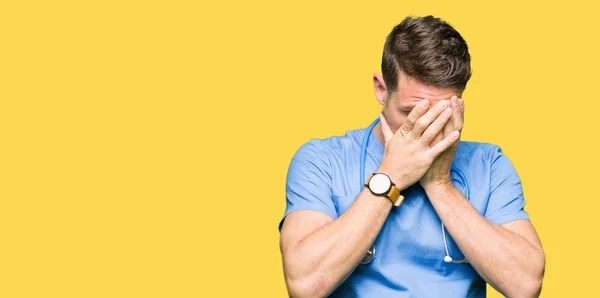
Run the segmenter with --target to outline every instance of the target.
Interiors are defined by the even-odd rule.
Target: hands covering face
[[[421,101],[409,114],[404,124],[394,134],[390,128],[384,116],[380,114],[382,129],[385,141],[385,150],[379,171],[388,174],[399,189],[404,189],[418,181],[425,187],[446,183],[450,183],[450,170],[459,141],[460,132],[463,126],[464,106],[463,100],[455,96],[448,100],[442,100],[433,106],[426,100]]]

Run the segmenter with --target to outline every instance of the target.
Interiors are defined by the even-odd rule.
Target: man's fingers
[[[460,111],[459,116],[460,121],[458,126],[456,129],[462,132],[462,130],[464,126],[464,100],[461,98],[459,98],[458,101],[458,110]]]
[[[393,137],[394,134],[388,124],[386,119],[385,118],[381,112],[379,115],[379,116],[383,134],[386,142]]]
[[[460,135],[459,131],[454,130],[448,135],[440,142],[434,146],[429,149],[429,153],[432,154],[432,158],[436,158],[443,152],[454,144],[458,139]]]
[[[429,104],[430,104],[428,100],[421,100],[417,106],[416,105],[409,114],[404,124],[399,129],[403,135],[405,135],[412,131],[414,126],[419,118],[420,118],[427,112],[429,108]]]
[[[443,135],[446,136],[450,135],[455,130],[454,128],[454,124],[451,118],[450,120],[445,123],[443,130]]]
[[[448,100],[440,100],[434,107],[430,109],[422,116],[417,120],[409,134],[416,139],[420,138],[423,133],[432,122],[437,119],[440,114],[448,107]],[[431,135],[429,141],[430,142],[435,135]],[[439,127],[440,131],[443,125]]]
[[[460,131],[460,130],[456,128],[457,123],[458,99],[455,95],[450,99],[450,103],[452,108],[452,115],[450,120],[446,122],[444,126],[443,131],[444,136],[449,136],[452,132],[452,131],[456,130]]]
[[[455,130],[461,131],[463,127],[464,111],[464,109],[463,100],[457,97],[458,96],[454,96],[451,98],[453,113],[452,119],[453,125]]]
[[[433,140],[444,128],[449,121],[452,115],[452,109],[448,107],[429,125],[423,133],[419,140],[428,146]],[[451,131],[447,133],[449,134],[444,134],[444,136],[450,135]],[[415,131],[417,129],[418,123],[415,127]]]
[[[437,134],[433,140],[430,145],[430,147],[432,147],[438,143],[442,140],[443,140],[444,136],[445,135],[441,132]]]

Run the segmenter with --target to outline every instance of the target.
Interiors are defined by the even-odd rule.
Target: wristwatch
[[[400,193],[400,190],[396,186],[391,180],[389,176],[383,173],[372,173],[368,178],[365,185],[374,195],[387,197],[396,207],[400,205],[404,198]]]

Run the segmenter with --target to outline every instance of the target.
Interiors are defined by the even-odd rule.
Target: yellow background
[[[324,138],[368,125],[380,110],[372,91],[371,74],[379,71],[383,42],[390,29],[408,15],[435,15],[449,21],[469,43],[474,74],[465,94],[466,124],[462,139],[500,144],[515,165],[523,181],[528,211],[541,237],[547,256],[547,270],[542,297],[588,297],[597,292],[599,257],[598,134],[598,9],[590,1],[530,2],[391,1],[362,3],[314,1],[0,1],[0,297],[285,297],[276,226],[285,208],[284,186],[288,163],[298,147],[313,137]]]

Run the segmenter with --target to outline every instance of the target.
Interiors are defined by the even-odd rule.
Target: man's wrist
[[[456,189],[454,185],[452,183],[450,179],[443,181],[431,182],[424,185],[422,183],[422,186],[426,193],[428,197],[436,197],[440,195],[444,195],[449,193]]]
[[[390,169],[384,167],[380,167],[376,172],[377,173],[382,173],[387,175],[394,184],[399,191],[401,191],[407,188],[408,187],[407,183],[402,180],[401,177],[396,177],[393,173],[393,171],[389,170]]]

